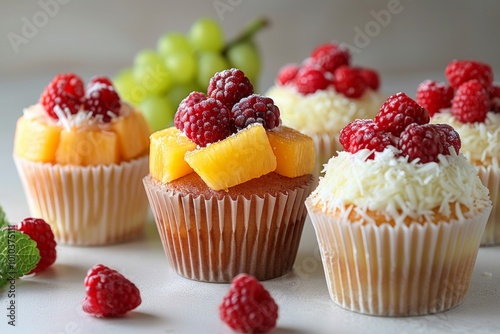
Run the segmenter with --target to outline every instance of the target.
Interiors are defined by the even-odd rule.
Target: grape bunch
[[[124,69],[117,74],[113,81],[118,92],[123,99],[138,107],[143,113],[153,132],[171,125],[179,102],[193,91],[203,91],[202,87],[207,87],[210,78],[217,72],[233,67],[241,69],[253,83],[257,82],[261,67],[261,61],[259,51],[253,38],[256,33],[268,24],[267,20],[262,18],[255,19],[237,36],[233,40],[226,42],[223,31],[219,23],[210,18],[202,18],[193,23],[188,34],[177,32],[167,32],[158,39],[156,49],[145,49],[138,52],[135,56],[132,66]]]

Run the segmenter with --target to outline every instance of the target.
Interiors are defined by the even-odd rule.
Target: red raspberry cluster
[[[109,122],[120,114],[121,103],[120,98],[115,89],[110,79],[103,76],[97,76],[91,79],[85,90],[82,78],[73,73],[58,74],[45,88],[40,97],[39,101],[49,116],[55,119],[60,118],[56,110],[66,114],[75,114],[82,108],[87,111],[104,122]]]
[[[363,95],[366,89],[378,90],[380,85],[380,81],[378,73],[374,70],[369,68],[355,67],[351,66],[351,56],[348,50],[334,43],[326,43],[320,45],[314,49],[310,55],[301,65],[291,64],[285,65],[279,72],[277,78],[277,83],[281,85],[289,84],[295,86],[298,91],[305,95],[313,93],[319,90],[323,90],[332,85],[338,93],[342,94],[349,98],[358,98]]]
[[[199,92],[192,92],[180,103],[174,118],[174,123],[177,128],[185,133],[187,137],[200,146],[204,147],[209,144],[221,140],[254,123],[260,123],[267,129],[271,129],[280,125],[280,111],[271,98],[255,94],[251,83],[241,70],[233,68],[216,73],[210,80],[206,94]]]
[[[480,122],[484,121],[489,110],[496,112],[500,112],[500,87],[493,84],[493,71],[489,65],[481,62],[469,60],[454,60],[447,65],[445,72],[448,83],[438,82],[431,80],[427,80],[421,83],[417,89],[416,100],[419,104],[426,108],[431,116],[445,108],[451,108],[451,112],[456,119],[463,123]]]
[[[374,151],[367,159],[374,159],[374,152],[380,152],[390,145],[398,149],[401,155],[407,157],[409,162],[419,158],[418,163],[438,162],[438,154],[449,155],[451,146],[457,154],[461,146],[460,136],[451,126],[444,124],[429,124],[430,117],[427,110],[403,93],[397,93],[386,100],[373,120],[357,120],[350,123],[341,130],[339,140],[345,151],[355,153],[362,149],[368,149]]]

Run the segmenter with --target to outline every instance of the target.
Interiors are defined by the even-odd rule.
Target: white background
[[[264,64],[259,88],[268,89],[279,69],[284,63],[301,61],[317,44],[334,40],[354,46],[353,63],[376,68],[382,76],[382,89],[388,93],[404,91],[413,96],[418,84],[427,77],[442,81],[445,65],[454,58],[472,58],[489,63],[500,74],[500,1],[385,1],[219,0],[230,5],[232,10],[217,14],[212,0],[204,1],[95,1],[61,0],[50,15],[46,14],[41,3],[56,3],[52,1],[1,0],[0,9],[0,202],[13,223],[29,215],[11,155],[15,123],[23,108],[36,102],[44,87],[57,72],[74,71],[87,79],[96,74],[114,75],[123,67],[130,66],[137,50],[154,47],[158,37],[167,31],[187,32],[194,21],[202,15],[218,19],[228,38],[234,37],[247,22],[258,16],[267,16],[273,24],[257,36]],[[19,280],[17,286],[17,327],[7,326],[5,293],[0,294],[0,333],[105,333],[115,331],[123,333],[230,333],[217,318],[216,308],[227,288],[225,284],[197,283],[180,278],[168,268],[154,224],[150,221],[143,237],[127,244],[96,248],[58,247],[59,256],[55,265],[42,275]],[[499,246],[480,250],[468,298],[460,307],[445,313],[425,317],[390,319],[365,316],[342,310],[329,299],[312,228],[307,224],[294,272],[284,278],[265,283],[280,306],[280,319],[275,333],[428,333],[489,333],[500,332],[500,277]],[[80,302],[83,297],[83,278],[87,269],[98,261],[118,269],[138,285],[143,295],[143,304],[125,319],[99,321],[81,312]],[[374,17],[391,4],[399,10],[378,23]],[[26,43],[14,46],[8,38],[14,34],[26,38]],[[26,22],[39,25],[26,36]],[[370,34],[363,40],[359,31]]]

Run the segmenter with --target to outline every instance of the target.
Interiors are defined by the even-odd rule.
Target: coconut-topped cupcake
[[[323,164],[341,148],[338,139],[339,132],[348,123],[356,119],[373,118],[386,97],[379,92],[380,86],[380,79],[378,73],[371,68],[352,66],[350,52],[341,46],[334,43],[325,43],[315,48],[308,57],[300,64],[289,64],[284,66],[278,74],[275,83],[266,94],[272,98],[280,107],[282,115],[283,124],[294,128],[310,136],[314,139],[318,156],[316,168],[318,174]]]
[[[479,178],[475,169],[460,152],[460,137],[451,126],[442,124],[429,124],[428,112],[402,92],[389,97],[373,120],[357,120],[349,124],[341,131],[340,141],[345,149],[325,165],[325,174],[306,202],[317,235],[331,297],[338,304],[350,310],[374,315],[393,316],[406,316],[439,312],[458,305],[466,296],[480,241],[491,207],[488,191]]]
[[[438,82],[431,80],[426,80],[420,84],[417,90],[417,101],[427,108],[431,116],[431,123],[442,123],[451,125],[460,135],[462,144],[461,152],[477,170],[482,181],[489,189],[493,207],[481,244],[486,245],[500,244],[500,199],[498,195],[500,190],[500,170],[499,166],[500,152],[500,88],[493,83],[493,72],[489,64],[468,60],[456,60],[449,63],[445,71],[448,82]]]

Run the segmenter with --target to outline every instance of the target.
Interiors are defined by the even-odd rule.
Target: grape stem
[[[221,53],[225,56],[230,48],[239,43],[251,40],[256,33],[262,29],[270,25],[270,21],[265,17],[261,17],[255,19],[249,23],[247,27],[239,34],[233,39],[226,43]]]

